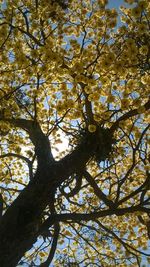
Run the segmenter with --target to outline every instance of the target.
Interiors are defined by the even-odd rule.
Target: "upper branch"
[[[31,161],[26,157],[25,156],[14,153],[6,153],[8,154],[4,154],[0,155],[0,158],[11,157],[15,157],[24,161],[27,163],[29,170],[29,175],[31,181],[33,177],[32,166],[32,161]]]
[[[53,156],[51,152],[49,140],[47,136],[43,133],[38,122],[24,119],[7,119],[3,117],[1,117],[0,120],[7,122],[11,124],[16,127],[22,128],[24,130],[29,134],[29,137],[35,147],[35,151],[39,165],[42,164],[46,165],[50,163],[54,162],[54,160]]]
[[[124,121],[130,118],[139,114],[138,109],[134,109],[132,110],[131,110],[123,115],[115,122],[114,123],[111,127],[110,129],[113,133],[116,129],[117,131],[118,125],[119,127],[119,122]],[[144,107],[146,111],[150,109],[150,100],[148,100],[148,102],[142,106]]]

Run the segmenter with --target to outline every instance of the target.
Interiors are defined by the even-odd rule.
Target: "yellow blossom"
[[[121,102],[121,109],[123,109],[124,110],[129,108],[129,106],[130,102],[129,99],[122,99]]]
[[[139,50],[140,54],[145,55],[149,54],[148,53],[148,46],[147,45],[143,45],[142,48],[141,46]]]
[[[141,13],[142,8],[141,10],[141,8],[137,6],[138,7],[133,8],[132,11],[132,15],[136,18],[140,17]]]
[[[97,127],[95,126],[97,125],[91,124],[88,126],[88,131],[92,133],[94,133],[95,132]]]
[[[46,255],[44,252],[40,251],[39,254],[42,258],[43,257]]]
[[[146,110],[144,106],[142,106],[138,108],[138,113],[144,113]]]

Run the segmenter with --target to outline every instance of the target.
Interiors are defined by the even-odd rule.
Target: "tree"
[[[114,9],[109,9],[106,0],[65,1],[27,0],[8,0],[1,4],[0,19],[1,82],[0,89],[0,141],[1,145],[0,152],[1,167],[0,184],[0,267],[15,267],[19,261],[21,266],[50,266],[53,259],[55,266],[141,266],[141,260],[150,261],[150,255],[147,251],[150,234],[150,176],[148,163],[150,159],[148,134],[149,126],[148,114],[150,109],[149,90],[150,79],[149,72],[150,38],[149,33],[150,23],[149,18],[150,14],[148,1],[125,0],[129,4],[118,12]],[[58,150],[58,144],[62,142],[62,138],[66,138],[68,145],[63,153],[58,153],[54,158],[54,149]],[[118,23],[118,16],[122,21]]]

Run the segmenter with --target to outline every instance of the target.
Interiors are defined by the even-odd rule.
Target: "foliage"
[[[150,234],[150,185],[149,162],[150,158],[148,133],[149,127],[149,110],[150,106],[149,95],[150,78],[149,73],[150,37],[149,33],[150,23],[150,4],[145,0],[125,0],[129,7],[122,6],[118,12],[114,9],[109,9],[106,0],[78,0],[65,2],[61,1],[30,0],[1,1],[0,22],[0,74],[0,162],[1,166],[0,177],[0,204],[2,216],[0,220],[0,235],[5,225],[20,229],[16,234],[16,239],[10,235],[14,244],[18,244],[21,233],[26,233],[20,241],[33,236],[32,248],[27,251],[24,246],[24,256],[19,259],[22,266],[49,266],[53,259],[54,266],[133,266],[141,266],[142,259],[150,263],[150,255],[147,251]],[[21,206],[17,219],[8,220],[15,205]],[[59,152],[58,147],[65,137],[68,143],[63,152]],[[31,224],[36,221],[34,231]],[[32,188],[32,193],[28,192]]]

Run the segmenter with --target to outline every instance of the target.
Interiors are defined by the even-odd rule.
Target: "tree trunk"
[[[35,176],[8,209],[1,219],[0,224],[0,267],[15,267],[26,251],[28,251],[36,241],[39,234],[39,228],[42,224],[41,219],[42,214],[47,205],[54,202],[55,192],[58,186],[72,174],[79,171],[85,167],[86,163],[89,159],[94,153],[97,147],[97,143],[95,134],[89,134],[80,145],[78,145],[74,151],[59,161],[47,162],[47,158],[45,159],[45,163],[44,165],[43,153],[40,157],[40,151],[38,151],[38,160],[39,164]],[[42,148],[42,143],[44,139],[43,139],[40,145]],[[50,148],[46,147],[49,149],[50,154]],[[103,146],[103,143],[100,144]],[[47,142],[47,146],[49,145]]]

